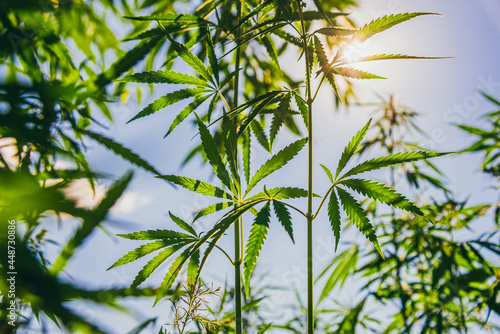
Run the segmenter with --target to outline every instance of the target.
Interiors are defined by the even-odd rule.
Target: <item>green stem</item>
[[[314,334],[314,314],[313,291],[314,280],[313,279],[313,231],[312,227],[313,219],[313,119],[312,108],[313,100],[311,94],[311,73],[310,71],[312,64],[309,63],[309,50],[307,40],[307,34],[304,22],[302,8],[302,1],[298,1],[299,12],[302,30],[302,36],[306,66],[306,83],[307,95],[308,117],[308,199],[307,222],[307,334]]]
[[[235,330],[236,334],[243,334],[242,323],[242,296],[241,275],[242,253],[241,244],[243,240],[242,221],[241,217],[234,223],[234,239],[235,245],[234,250],[235,254],[234,258],[235,276],[235,307],[236,325]],[[237,48],[236,52],[235,67],[236,73],[234,79],[234,92],[233,105],[235,109],[238,105],[239,85],[239,71],[241,55],[241,48]],[[241,2],[237,1],[237,15],[238,25],[241,20]],[[236,34],[236,40],[239,40],[241,35],[241,27],[238,27]],[[238,117],[234,117],[234,124],[236,130],[237,128]],[[235,152],[235,156],[237,156],[237,152]]]

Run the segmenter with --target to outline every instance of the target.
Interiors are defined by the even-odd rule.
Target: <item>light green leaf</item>
[[[356,266],[358,262],[359,256],[359,249],[357,245],[354,245],[353,247],[343,252],[336,257],[318,277],[316,281],[322,277],[333,267],[332,273],[328,278],[326,282],[318,300],[318,305],[327,297],[328,297],[333,289],[340,283],[340,288],[342,287],[349,276],[356,270]]]
[[[255,266],[262,247],[267,235],[267,231],[269,227],[270,217],[270,205],[268,201],[257,215],[252,226],[248,240],[245,253],[244,262],[244,276],[246,296],[250,295],[249,294],[250,282],[250,278]]]
[[[262,198],[269,199],[286,199],[303,198],[307,197],[308,193],[307,190],[299,188],[291,187],[277,187],[279,188],[267,189],[267,193],[261,192],[247,199],[249,201],[256,199]],[[318,195],[314,195],[314,197],[319,197]]]
[[[124,255],[106,270],[109,270],[115,267],[121,266],[137,260],[138,259],[155,251],[173,244],[176,242],[180,242],[184,240],[180,238],[178,239],[170,239],[169,241],[163,240],[148,243],[137,248],[131,251]],[[174,243],[170,242],[170,240],[174,240]]]
[[[362,234],[366,236],[369,241],[373,244],[382,257],[384,257],[379,244],[373,227],[369,221],[366,214],[364,210],[358,202],[346,191],[341,188],[337,187],[336,189],[340,200],[349,220],[354,223],[354,224]]]
[[[200,268],[200,262],[199,264],[200,258],[200,252],[201,251],[197,250],[190,256],[187,267],[187,283],[191,285],[196,283],[196,279],[198,275],[198,272]]]
[[[172,44],[172,45],[182,59],[201,76],[207,81],[209,81],[214,84],[215,83],[212,77],[213,74],[211,68],[207,68],[200,59],[193,54],[188,48],[172,39],[168,34],[167,36]]]
[[[338,26],[333,26],[335,27],[329,27],[321,28],[315,31],[314,34],[318,33],[329,36],[341,37],[350,36],[357,32],[357,30],[355,29]]]
[[[285,205],[279,202],[275,201],[273,201],[273,205],[274,211],[278,219],[285,230],[289,235],[294,244],[293,230],[291,216],[288,210]]]
[[[166,248],[159,253],[144,266],[139,272],[134,279],[130,287],[133,288],[137,287],[149,277],[150,277],[153,272],[172,255],[181,248],[187,244],[182,242],[182,244],[178,244],[171,247]]]
[[[347,177],[366,172],[398,164],[432,158],[442,156],[451,153],[443,153],[420,151],[416,151],[412,152],[398,153],[388,155],[383,157],[375,158],[364,162],[354,167],[342,176],[339,180],[344,179]]]
[[[194,111],[204,102],[212,95],[207,95],[205,96],[197,97],[196,96],[194,101],[184,108],[176,117],[172,122],[167,133],[165,134],[164,138],[168,136],[179,124],[183,121]]]
[[[197,250],[193,251],[195,246],[191,246],[182,252],[174,261],[170,267],[164,278],[156,295],[154,305],[164,297],[165,297],[169,290],[172,286],[180,270],[183,265]]]
[[[172,92],[158,99],[150,104],[135,116],[126,123],[129,123],[140,118],[147,116],[178,102],[185,99],[192,97],[196,97],[200,95],[206,91],[204,89],[196,88],[190,89],[184,89]]]
[[[340,182],[342,184],[357,192],[380,202],[423,216],[423,212],[404,196],[398,193],[393,189],[381,183],[360,179],[348,179]]]
[[[336,171],[335,180],[339,174],[348,162],[356,152],[368,129],[371,123],[371,118],[364,127],[355,135],[344,149]]]
[[[375,55],[372,55],[364,57],[355,62],[366,62],[370,61],[389,60],[400,60],[411,59],[418,60],[443,59],[447,59],[451,57],[431,57],[413,56],[398,54],[379,54]]]
[[[267,36],[263,36],[261,39],[263,44],[265,47],[268,54],[271,58],[277,67],[279,68],[278,53],[277,55],[276,47],[274,44],[273,40]]]
[[[197,237],[198,236],[196,232],[192,226],[180,218],[174,215],[169,211],[169,215],[174,222],[174,223],[187,232],[191,234],[195,237]]]
[[[428,15],[440,15],[435,13],[416,12],[414,13],[405,13],[389,15],[384,16],[377,19],[367,24],[363,27],[359,29],[357,33],[353,36],[353,40],[358,42],[362,42],[368,39],[374,35],[381,32],[386,30],[396,25],[414,18],[419,16]]]
[[[332,183],[334,182],[333,176],[331,171],[325,166],[322,164],[320,164],[320,165],[323,169]]]
[[[233,202],[221,202],[214,204],[207,207],[198,212],[194,218],[193,221],[195,221],[204,216],[220,211],[229,207],[235,203]]]
[[[281,169],[285,165],[295,156],[299,153],[300,150],[304,147],[307,142],[307,138],[302,138],[304,139],[300,139],[286,147],[277,153],[266,162],[262,165],[249,182],[245,195],[249,193],[253,189],[257,183],[277,170]]]
[[[127,234],[118,234],[116,235],[126,239],[135,240],[148,240],[163,239],[178,238],[185,239],[194,240],[193,237],[187,234],[180,232],[169,230],[163,230],[158,229],[154,230],[149,230],[129,233]]]
[[[135,73],[124,78],[118,81],[124,82],[147,83],[159,83],[178,84],[193,85],[199,87],[209,87],[206,81],[196,77],[182,73],[175,72],[173,71],[166,70],[162,71],[147,71],[139,73]]]
[[[378,76],[374,74],[360,70],[351,68],[343,67],[335,67],[330,69],[331,72],[342,76],[357,79],[386,79],[386,78]]]
[[[221,198],[228,199],[232,199],[232,196],[221,189],[205,182],[190,178],[181,176],[171,175],[158,176],[158,177],[183,187],[191,191],[199,193],[204,195]]]
[[[335,238],[335,251],[337,250],[338,244],[340,240],[341,224],[340,208],[338,200],[334,190],[331,193],[328,205],[328,215]]]

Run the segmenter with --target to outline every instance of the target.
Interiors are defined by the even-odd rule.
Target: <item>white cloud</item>
[[[76,201],[77,206],[83,208],[93,208],[101,201],[105,194],[106,190],[104,186],[99,184],[95,185],[95,193],[91,188],[88,181],[85,179],[79,179],[72,182],[66,187],[64,191],[67,197]]]
[[[115,213],[129,214],[130,213],[146,206],[152,202],[152,196],[137,192],[131,191],[123,194],[118,201],[111,211]]]

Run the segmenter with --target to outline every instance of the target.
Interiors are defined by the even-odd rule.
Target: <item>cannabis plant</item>
[[[193,100],[174,120],[170,129],[191,115],[195,118],[202,149],[221,187],[194,178],[172,175],[162,175],[163,179],[192,191],[223,200],[200,211],[195,218],[225,210],[210,230],[200,233],[195,232],[190,224],[171,214],[171,218],[184,232],[168,230],[143,231],[122,235],[130,239],[152,241],[126,254],[112,266],[126,264],[155,251],[160,251],[139,273],[132,286],[139,284],[175,252],[179,252],[163,280],[155,302],[163,298],[174,283],[183,266],[187,264],[189,282],[197,282],[210,253],[231,226],[235,225],[235,257],[229,259],[235,268],[235,287],[240,292],[240,268],[242,261],[242,218],[247,211],[252,212],[255,216],[246,245],[243,263],[243,280],[246,293],[249,293],[249,281],[266,237],[272,210],[293,241],[291,210],[295,210],[307,220],[308,295],[307,310],[307,333],[314,333],[313,278],[312,274],[313,222],[327,201],[329,220],[338,246],[341,229],[341,211],[345,212],[348,218],[368,239],[383,256],[375,231],[364,209],[352,195],[353,191],[372,199],[420,215],[424,213],[405,197],[386,185],[357,177],[361,174],[386,167],[436,157],[443,154],[425,151],[395,153],[365,161],[349,168],[348,164],[354,156],[370,126],[370,121],[348,143],[334,172],[322,165],[332,184],[314,209],[313,168],[313,106],[323,82],[330,84],[338,99],[343,98],[336,83],[337,78],[378,79],[382,77],[350,67],[353,61],[344,56],[348,43],[364,42],[373,36],[405,21],[431,13],[409,13],[386,16],[375,20],[358,29],[343,27],[336,24],[335,18],[346,14],[326,12],[319,1],[314,1],[315,11],[304,11],[303,1],[264,1],[242,14],[242,5],[236,1],[237,23],[221,43],[231,39],[234,46],[218,58],[210,32],[211,27],[220,28],[217,21],[210,21],[209,14],[219,17],[216,5],[209,2],[203,4],[196,15],[163,14],[133,18],[137,20],[158,22],[155,32],[169,39],[172,53],[179,57],[191,68],[195,75],[166,70],[137,73],[123,78],[127,82],[180,84],[191,86],[167,94],[140,111],[132,120],[147,116],[168,106],[189,98]],[[241,50],[254,40],[271,35],[297,47],[305,64],[305,87],[289,86],[265,92],[238,104]],[[260,144],[270,150],[278,132],[291,112],[292,100],[296,104],[307,131],[307,136],[290,144],[272,156],[251,175],[250,156],[250,131],[255,134]],[[307,190],[289,186],[255,191],[256,186],[273,173],[281,169],[307,145],[308,149]],[[189,49],[195,44],[184,45],[175,40],[170,33],[183,29],[198,27],[197,41],[202,41],[209,62],[208,66]],[[363,57],[356,62],[396,59],[422,59],[426,58],[396,54],[384,54]],[[220,59],[234,53],[236,57],[234,71],[220,74]],[[236,294],[236,332],[241,334],[241,298]],[[325,38],[338,41],[333,57],[329,57],[324,47]],[[306,209],[301,209],[286,201],[292,198],[306,198]],[[268,46],[269,56],[278,64],[278,55],[272,52],[272,40],[268,38],[263,43]],[[221,131],[218,137],[212,135],[206,123],[219,124]],[[262,124],[268,114],[272,117],[268,140]],[[310,21],[319,21],[324,25],[317,30]],[[232,91],[226,89],[233,79]],[[202,103],[211,100],[207,109]],[[313,75],[315,69],[318,78],[315,82]],[[220,101],[222,108],[215,108]]]

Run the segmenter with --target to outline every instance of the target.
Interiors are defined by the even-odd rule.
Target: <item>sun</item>
[[[370,43],[367,41],[361,42],[353,40],[346,44],[342,49],[342,62],[347,63],[353,63],[360,62],[365,55],[368,47]]]

